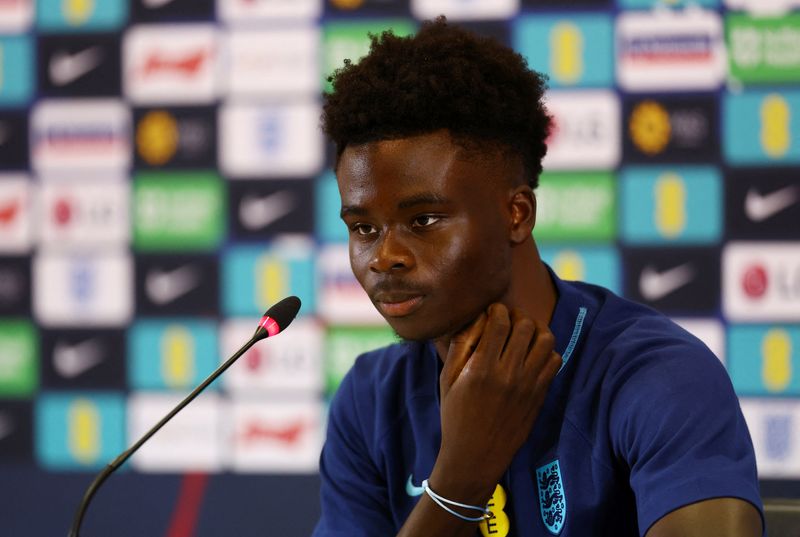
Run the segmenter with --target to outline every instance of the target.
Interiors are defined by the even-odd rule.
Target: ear
[[[536,216],[536,198],[532,190],[528,185],[516,187],[511,193],[509,201],[510,217],[510,233],[509,238],[513,244],[519,244],[530,238],[535,224]]]

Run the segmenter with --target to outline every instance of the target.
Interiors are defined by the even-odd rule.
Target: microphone
[[[258,341],[274,336],[286,329],[296,316],[302,303],[297,296],[290,296],[280,301],[268,309],[262,317],[252,338],[247,342],[198,386],[134,444],[122,453],[98,474],[87,490],[76,512],[68,537],[79,537],[79,531],[85,513],[91,500],[99,488],[107,478],[129,458],[148,440],[180,411],[199,395],[205,388],[225,371],[242,355]]]

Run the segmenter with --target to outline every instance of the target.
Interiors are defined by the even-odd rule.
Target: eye
[[[440,220],[441,220],[441,216],[431,215],[423,215],[419,216],[414,219],[413,224],[416,227],[427,227],[434,224]]]
[[[376,230],[374,226],[368,224],[356,223],[350,227],[351,232],[358,234],[358,235],[365,236],[375,232]]]

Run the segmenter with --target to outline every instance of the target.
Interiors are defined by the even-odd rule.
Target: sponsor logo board
[[[0,250],[3,254],[24,253],[30,250],[32,243],[32,210],[31,181],[27,176],[19,174],[0,174]]]
[[[217,471],[222,470],[223,460],[223,416],[226,409],[223,401],[218,394],[206,392],[179,413],[155,435],[132,457],[131,462],[135,469],[142,472]],[[131,443],[136,441],[175,406],[184,396],[179,395],[139,392],[135,392],[129,397],[127,412],[128,439]]]
[[[772,400],[760,398],[742,398],[740,404],[754,445],[759,477],[766,479],[800,479],[800,401],[788,399]]]
[[[616,228],[616,182],[613,173],[602,172],[564,173],[543,173],[540,177],[539,187],[536,191],[537,204],[536,225],[533,233],[538,242],[559,241],[611,241],[615,238]]]
[[[541,257],[561,279],[582,281],[602,286],[618,294],[621,294],[621,271],[619,254],[616,248],[609,246],[576,247],[568,246],[541,246],[540,251]]]
[[[223,105],[219,115],[220,136],[219,160],[222,168],[226,174],[237,178],[256,177],[308,177],[317,174],[323,164],[323,141],[318,127],[320,107],[315,101],[301,101],[282,104],[246,104],[240,103]]]
[[[226,315],[259,318],[268,307],[290,295],[296,295],[302,302],[300,315],[309,314],[315,311],[316,288],[313,245],[307,239],[276,241],[267,246],[235,246],[228,249],[224,255],[222,262],[222,288],[223,310]]]
[[[217,325],[212,321],[183,319],[137,320],[128,330],[128,381],[131,389],[140,390],[185,390],[195,386],[212,373],[219,363]]]
[[[391,344],[399,343],[400,339],[388,325],[380,326],[329,326],[325,335],[324,352],[324,360],[326,397],[332,397],[337,390],[343,378],[350,369],[359,355]]]
[[[307,20],[314,20],[322,16],[323,6],[323,0],[217,0],[217,13],[219,18],[228,23],[252,23],[265,21],[302,19]]]
[[[420,20],[433,19],[443,14],[450,20],[500,19],[509,19],[518,13],[520,8],[520,0],[481,0],[464,2],[463,0],[410,0],[410,5],[413,16]]]
[[[754,17],[738,13],[727,13],[726,18],[726,32],[729,54],[730,78],[743,83],[776,83],[800,81],[800,13],[789,14],[778,17]]]
[[[16,33],[22,33],[28,30],[33,23],[34,7],[34,0],[5,0],[0,2],[0,32],[9,34]]]
[[[800,396],[800,329],[796,326],[768,325],[730,325],[728,332],[728,345],[729,351],[728,368],[736,393],[742,396],[760,396],[783,395]]]
[[[719,159],[719,113],[717,99],[711,96],[630,96],[623,101],[623,123],[625,131],[623,142],[624,161],[629,162],[706,162]]]
[[[548,111],[553,117],[554,124],[547,142],[548,150],[542,163],[545,170],[564,170],[611,168],[615,167],[619,161],[621,152],[620,111],[619,99],[614,92],[603,90],[584,90],[580,91],[552,91],[548,93],[545,100]]]
[[[136,257],[136,286],[137,312],[142,315],[191,315],[216,316],[219,312],[219,295],[218,260],[216,256],[190,255],[141,255]]]
[[[324,421],[323,403],[316,398],[293,401],[289,400],[253,399],[241,400],[233,399],[230,408],[233,419],[232,433],[230,439],[230,465],[233,470],[239,472],[295,473],[314,473],[318,471],[318,460],[323,441]]]
[[[800,242],[728,242],[723,251],[723,313],[729,320],[746,322],[800,321]]]
[[[0,315],[9,316],[30,316],[31,306],[30,257],[16,257],[2,256],[0,260]]]
[[[30,100],[35,90],[34,71],[34,44],[29,36],[0,36],[0,107],[25,105]]]
[[[125,180],[104,180],[86,181],[41,181],[39,191],[39,237],[42,244],[50,248],[84,249],[103,246],[123,246],[127,244],[130,235],[129,204],[129,186]]]
[[[113,389],[122,390],[126,389],[125,372],[125,332],[121,330],[43,330],[41,334],[42,356],[42,384],[45,389]]]
[[[121,91],[120,43],[118,34],[95,34],[78,36],[64,35],[40,35],[38,41],[38,53],[41,60],[37,62],[41,93],[51,96],[88,96],[119,95]]]
[[[312,180],[268,180],[264,181],[239,181],[230,183],[230,205],[229,216],[232,235],[240,239],[262,240],[281,233],[299,233],[312,234],[314,227],[314,185]]]
[[[33,409],[31,401],[6,400],[0,400],[0,460],[8,462],[22,462],[31,464],[34,452],[33,439]]]
[[[514,48],[526,57],[531,68],[549,76],[548,85],[553,88],[574,87],[603,87],[612,86],[614,79],[613,54],[613,26],[611,17],[607,15],[567,15],[557,16],[536,14],[521,17],[514,21],[513,40]]]
[[[131,143],[130,136],[130,111],[122,101],[114,99],[54,99],[41,101],[33,109],[31,119],[31,157],[33,166],[39,173],[88,172],[126,171],[130,164]]]
[[[292,322],[289,336],[276,338],[268,343],[259,343],[250,348],[225,375],[225,386],[228,392],[237,395],[272,395],[279,394],[292,395],[304,393],[315,394],[321,392],[323,379],[322,368],[323,330],[319,323],[312,318],[299,318]],[[222,340],[221,359],[225,360],[240,348],[243,343],[251,338],[254,330],[254,319],[228,320],[222,327]]]
[[[204,20],[214,19],[215,5],[215,0],[131,0],[131,20],[137,22],[160,22],[171,19]]]
[[[8,110],[4,110],[0,116],[0,161],[4,170],[21,169],[27,169],[29,165],[28,117],[27,111]]]
[[[216,168],[216,115],[214,107],[183,107],[176,108],[135,109],[134,113],[135,131],[135,165],[141,168]]]
[[[133,314],[132,271],[131,257],[127,253],[112,251],[67,254],[48,251],[39,252],[33,259],[33,308],[36,319],[45,327],[108,326],[121,326],[129,322]]]
[[[231,96],[252,96],[262,98],[266,96],[293,97],[300,95],[314,96],[320,92],[319,67],[320,33],[318,29],[312,26],[308,27],[249,31],[235,29],[226,33],[225,46],[229,58],[228,91]]]
[[[225,233],[224,213],[225,201],[225,185],[214,172],[143,172],[135,175],[133,190],[134,205],[133,224],[134,245],[137,250],[144,251],[171,250],[175,251],[198,250],[210,250],[218,245]]]
[[[623,89],[629,91],[705,90],[718,88],[722,83],[726,72],[726,62],[722,20],[716,11],[698,9],[680,10],[629,11],[621,13],[617,19],[617,81]]]
[[[319,302],[318,311],[322,319],[329,323],[346,323],[376,325],[383,325],[385,322],[353,274],[349,259],[348,248],[346,244],[330,244],[321,249],[317,258],[319,286],[317,295]]]
[[[0,398],[29,397],[33,396],[39,382],[39,346],[38,333],[30,321],[4,320],[0,322]]]
[[[125,399],[122,394],[111,392],[52,393],[44,391],[37,399],[35,409],[35,437],[36,456],[39,464],[47,469],[56,471],[100,469],[122,451],[126,446],[125,423]]]
[[[36,0],[36,23],[39,30],[46,32],[63,32],[108,31],[120,29],[127,21],[129,8],[129,0]]]
[[[792,168],[781,169],[748,168],[727,170],[725,178],[726,212],[726,231],[729,236],[738,239],[783,239],[790,240],[798,237],[796,226],[800,219],[800,185],[797,181],[797,170]]]
[[[638,247],[623,249],[622,254],[624,270],[627,275],[625,282],[625,296],[637,302],[641,302],[672,316],[693,315],[714,315],[719,311],[720,293],[720,250],[716,247]]]
[[[718,169],[711,166],[637,167],[624,167],[620,174],[621,232],[622,239],[628,244],[643,245],[662,243],[710,244],[718,242],[722,233],[722,182]]]
[[[727,8],[733,10],[742,10],[754,15],[763,16],[771,16],[785,14],[795,8],[800,7],[800,0],[724,0],[724,3]]]
[[[747,91],[739,94],[726,93],[722,98],[723,114],[723,149],[726,162],[735,165],[772,164],[786,163],[791,164],[800,163],[800,119],[797,112],[800,108],[800,91]]]
[[[315,194],[316,202],[315,206],[316,236],[323,242],[347,243],[349,236],[347,227],[340,218],[341,200],[335,175],[332,171],[327,171],[316,181]]]
[[[125,94],[133,103],[142,104],[152,103],[199,104],[211,103],[218,95],[218,67],[219,55],[216,28],[209,24],[134,25],[125,35],[123,42],[123,82]]]

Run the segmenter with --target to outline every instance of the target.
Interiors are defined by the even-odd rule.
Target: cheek
[[[510,258],[507,248],[503,248],[504,243],[496,237],[491,237],[486,234],[474,233],[461,235],[455,237],[439,250],[435,263],[437,270],[443,277],[442,285],[446,287],[472,287],[476,289],[485,289],[489,292],[493,292],[505,285],[505,281],[510,273]]]

